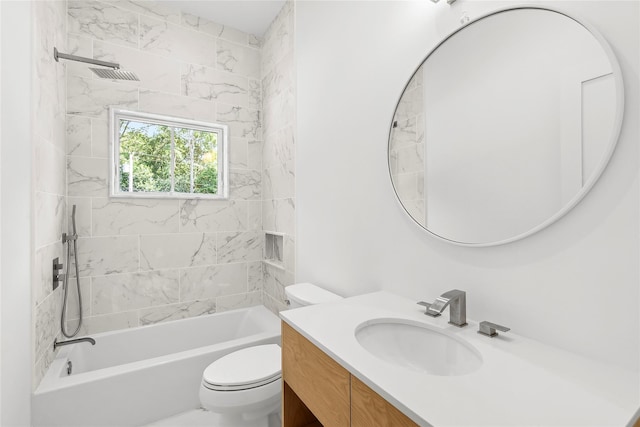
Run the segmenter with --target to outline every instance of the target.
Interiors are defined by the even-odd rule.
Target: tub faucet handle
[[[479,325],[479,329],[477,332],[480,334],[488,336],[492,338],[499,335],[497,331],[506,332],[510,330],[510,328],[501,325],[486,321],[482,321]]]
[[[57,257],[52,260],[52,278],[53,290],[56,290],[58,286],[60,281],[63,281],[65,276],[64,273],[60,273],[61,270],[63,270],[63,264],[59,262],[59,258]]]

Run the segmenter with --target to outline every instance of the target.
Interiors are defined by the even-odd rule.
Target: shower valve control
[[[63,264],[60,263],[58,257],[56,257],[53,261],[53,290],[54,290],[59,286],[59,282],[63,280],[64,276],[65,275],[59,272],[63,269]]]

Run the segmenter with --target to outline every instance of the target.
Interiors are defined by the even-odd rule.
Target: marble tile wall
[[[120,63],[122,68],[137,73],[140,82],[102,80],[93,76],[83,64],[69,64],[67,71],[66,144],[68,215],[72,205],[76,204],[79,231],[78,252],[85,316],[81,335],[162,322],[248,306],[262,304],[263,277],[262,194],[262,147],[261,40],[249,34],[174,9],[159,2],[126,0],[69,0],[66,17],[70,53]],[[112,199],[108,197],[108,149],[107,112],[111,105],[134,110],[226,124],[230,126],[230,200],[216,200]],[[78,309],[70,312],[69,323],[75,327]]]
[[[58,337],[62,300],[61,289],[51,291],[51,259],[65,256],[59,236],[68,229],[71,206],[77,206],[78,251],[84,322],[79,334],[83,335],[161,322],[265,303],[274,313],[284,308],[284,287],[295,281],[295,83],[293,53],[294,2],[287,2],[263,39],[174,9],[159,2],[127,0],[49,0],[33,2],[34,55],[37,65],[33,80],[33,159],[34,227],[33,285],[34,389],[39,383],[54,356],[52,341]],[[108,198],[108,107],[114,105],[129,109],[230,125],[230,199],[225,201],[189,200],[125,200]],[[97,79],[83,63],[55,62],[50,54],[54,46],[63,52],[115,62],[139,75],[141,82],[123,82]],[[264,262],[264,230],[283,234],[283,264],[277,267]],[[76,287],[70,287],[69,327],[74,327],[78,317]]]
[[[34,204],[32,274],[32,314],[33,364],[32,387],[36,387],[54,356],[52,349],[54,340],[59,334],[61,306],[61,286],[53,292],[52,279],[52,260],[57,257],[62,262],[64,258],[61,235],[65,227],[66,195],[65,178],[66,174],[65,157],[65,100],[66,86],[64,65],[56,62],[53,57],[54,46],[64,52],[66,48],[65,22],[66,18],[66,3],[62,1],[33,1],[32,6],[32,55],[35,65],[32,77],[32,190]]]
[[[263,267],[264,305],[276,312],[286,308],[284,288],[295,281],[295,129],[296,125],[294,43],[294,24],[295,2],[288,1],[265,34],[263,42],[261,64],[262,73],[261,77],[263,97],[262,101],[264,117],[263,125],[262,190],[263,195],[262,210],[262,223],[265,231],[283,234],[283,261],[281,265],[265,262]]]
[[[420,67],[407,86],[398,105],[394,118],[396,126],[392,130],[390,140],[390,161],[391,175],[395,190],[412,217],[422,225],[426,227],[426,216],[424,186],[424,129],[423,74],[422,67]]]

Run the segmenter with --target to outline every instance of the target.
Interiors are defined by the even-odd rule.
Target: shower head
[[[96,68],[90,67],[89,69],[100,78],[119,80],[139,81],[139,79],[135,73],[118,69]]]
[[[98,77],[102,78],[120,80],[139,81],[139,78],[132,72],[120,70],[120,65],[117,63],[105,61],[73,55],[61,53],[54,46],[54,58],[56,62],[62,59],[91,64],[107,68],[90,68]]]

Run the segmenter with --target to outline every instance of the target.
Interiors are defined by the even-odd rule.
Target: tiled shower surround
[[[102,80],[93,75],[86,64],[66,62],[66,218],[70,218],[72,204],[77,206],[78,253],[84,320],[80,335],[144,325],[265,303],[272,311],[284,307],[283,287],[293,281],[294,224],[293,161],[294,104],[293,95],[293,4],[287,3],[262,39],[150,1],[79,1],[55,2],[66,4],[67,46],[63,52],[121,63],[122,69],[137,73],[140,82]],[[224,200],[108,198],[108,110],[109,106],[229,125],[230,199]],[[36,325],[36,348],[47,354],[39,368],[43,373],[49,363],[51,342],[59,333],[58,306],[62,296],[56,292],[45,317],[49,324]],[[284,269],[273,271],[263,265],[264,230],[286,233]],[[76,295],[73,291],[70,299],[69,326],[74,328],[77,322]]]
[[[143,325],[262,303],[261,265],[263,242],[261,231],[261,160],[262,138],[260,81],[260,41],[250,35],[148,2],[128,2],[68,1],[68,36],[71,53],[120,63],[122,68],[137,73],[141,82],[102,80],[94,77],[86,65],[69,63],[67,78],[67,177],[68,205],[76,204],[79,229],[78,254],[85,310],[83,334]],[[198,120],[224,123],[230,126],[230,200],[108,199],[108,106]]]
[[[65,180],[65,69],[53,59],[53,48],[66,49],[66,36],[64,32],[66,16],[66,3],[53,1],[32,2],[32,16],[33,34],[32,56],[35,62],[34,72],[32,76],[32,148],[33,152],[32,189],[34,208],[32,247],[34,252],[32,260],[32,282],[33,352],[32,359],[34,364],[33,387],[38,384],[53,357],[52,343],[59,331],[62,302],[62,286],[53,291],[52,282],[52,260],[57,257],[63,263],[64,257],[61,235],[65,228],[66,195]]]
[[[294,3],[289,1],[285,5],[264,36],[262,61],[263,118],[263,136],[264,140],[262,181],[263,185],[263,229],[268,232],[275,232],[283,235],[282,264],[278,266],[264,262],[264,304],[275,312],[284,309],[284,287],[294,282],[295,274],[295,133],[296,120],[294,49]]]

